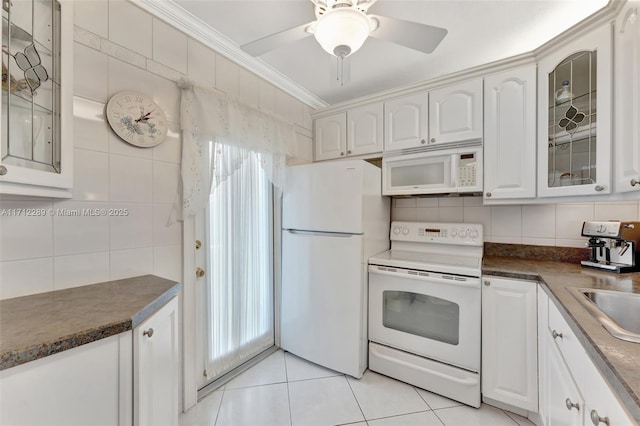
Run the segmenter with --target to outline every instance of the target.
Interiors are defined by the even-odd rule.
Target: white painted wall
[[[87,209],[114,208],[129,209],[130,215],[120,217],[73,217],[57,215],[41,217],[0,216],[0,299],[4,299],[150,273],[182,282],[182,224],[166,225],[178,185],[181,148],[179,130],[179,90],[174,81],[184,74],[201,86],[213,87],[237,97],[243,102],[282,116],[297,126],[299,137],[298,152],[292,163],[312,161],[310,108],[297,100],[125,0],[75,0],[73,4],[75,14],[74,91],[74,128],[75,170],[73,199],[65,200],[1,196],[1,208]],[[112,133],[103,116],[104,107],[110,96],[122,90],[136,90],[150,94],[165,111],[170,127],[169,138],[158,147],[143,149],[128,145]]]
[[[482,197],[431,197],[429,198],[414,198],[394,199],[392,205],[392,220],[413,221],[457,222],[481,223],[484,227],[485,242],[570,247],[585,247],[587,239],[580,236],[583,220],[623,220],[636,221],[640,220],[640,201],[630,201],[610,203],[595,203],[531,205],[482,206]]]

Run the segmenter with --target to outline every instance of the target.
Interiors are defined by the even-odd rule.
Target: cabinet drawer
[[[582,387],[581,381],[583,376],[582,372],[585,365],[587,356],[582,346],[555,304],[552,299],[549,299],[548,314],[548,324],[547,331],[551,336],[570,370],[574,378],[576,378],[578,386]]]
[[[581,375],[583,383],[582,387],[584,396],[586,403],[584,415],[585,415],[585,425],[605,424],[599,422],[598,416],[603,420],[607,418],[610,425],[630,425],[634,424],[630,416],[626,411],[602,376],[597,368],[590,359],[585,359],[584,369]]]

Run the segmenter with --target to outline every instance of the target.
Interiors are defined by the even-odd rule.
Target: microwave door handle
[[[454,154],[450,157],[452,157],[451,164],[451,168],[450,172],[451,176],[451,188],[457,189],[458,185],[457,186],[458,165],[458,154]]]

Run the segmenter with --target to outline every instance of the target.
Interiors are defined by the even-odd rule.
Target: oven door
[[[481,283],[480,279],[396,268],[369,265],[369,339],[375,342],[473,371],[478,373],[480,366],[481,302]]]

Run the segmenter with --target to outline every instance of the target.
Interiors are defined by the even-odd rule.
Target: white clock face
[[[160,144],[165,138],[168,130],[165,116],[161,108],[148,96],[141,93],[128,91],[118,93],[111,97],[106,108],[107,119],[114,132],[122,139],[131,144],[140,147],[150,147]]]

